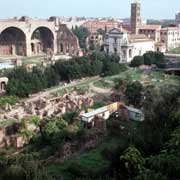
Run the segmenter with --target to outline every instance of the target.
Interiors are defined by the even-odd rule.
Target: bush
[[[135,56],[131,62],[130,66],[131,64],[131,67],[137,67],[144,64],[144,57],[142,56]]]

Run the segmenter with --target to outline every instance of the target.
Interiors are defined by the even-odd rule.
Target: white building
[[[97,109],[88,113],[82,115],[82,121],[88,123],[90,123],[95,117],[96,116],[102,117],[103,119],[107,120],[108,119],[110,115],[110,111],[109,111],[107,106],[103,106],[105,107],[99,108]]]
[[[124,108],[127,110],[128,116],[129,119],[134,121],[138,121],[140,122],[144,121],[144,112],[139,109],[133,108],[125,105],[119,102],[116,102],[111,104],[94,110],[90,112],[86,113],[82,115],[82,121],[85,123],[92,123],[95,117],[101,117],[105,120],[107,120],[110,116],[112,114],[118,111],[119,109]]]
[[[166,50],[168,51],[174,48],[180,47],[180,28],[178,27],[168,27],[166,28],[162,28],[161,31],[161,42],[165,44]]]
[[[154,51],[155,49],[155,44],[154,40],[150,39],[146,36],[142,34],[143,35],[137,34],[139,35],[131,34],[133,35],[126,33],[128,32],[122,32],[121,30],[117,29],[112,29],[108,34],[105,40],[104,46],[105,52],[106,52],[110,55],[114,54],[119,56],[120,58],[120,63],[127,63],[131,62],[134,57],[139,55],[143,55],[145,53],[149,51]]]

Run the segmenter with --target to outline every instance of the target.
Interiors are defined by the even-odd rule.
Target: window
[[[126,57],[126,50],[123,50],[123,56]]]
[[[107,54],[109,54],[109,48],[107,48],[106,51]]]
[[[114,42],[116,45],[117,41],[117,37],[114,38]]]
[[[63,53],[64,49],[63,44],[60,44],[61,53],[62,51]]]
[[[136,119],[140,119],[141,117],[142,116],[138,113],[136,113],[135,116]]]
[[[129,58],[132,58],[132,49],[129,49]]]
[[[141,49],[140,51],[139,49],[139,55],[143,54],[142,53]]]

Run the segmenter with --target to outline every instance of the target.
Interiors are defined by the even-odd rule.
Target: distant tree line
[[[119,62],[118,57],[114,56],[110,56],[103,54],[92,54],[90,57],[73,58],[67,61],[61,60],[57,61],[55,64],[48,67],[44,69],[41,69],[37,67],[33,68],[32,72],[28,72],[25,68],[22,67],[13,69],[8,75],[9,81],[6,87],[7,95],[15,95],[19,97],[27,97],[31,94],[35,93],[47,88],[58,85],[61,81],[65,81],[69,82],[73,80],[78,79],[85,77],[89,77],[98,75],[105,76],[117,74],[127,69],[126,65],[120,65]]]

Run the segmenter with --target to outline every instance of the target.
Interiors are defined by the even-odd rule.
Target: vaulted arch
[[[24,32],[19,28],[11,26],[12,27],[8,27],[3,30],[0,35],[0,54],[3,55],[20,55],[24,56],[26,53],[26,36]]]
[[[45,53],[49,50],[52,50],[53,52],[54,46],[54,35],[52,31],[47,27],[45,27],[41,26],[41,27],[36,28],[33,32],[31,36],[31,50],[33,54],[37,54],[42,52],[46,52]]]

